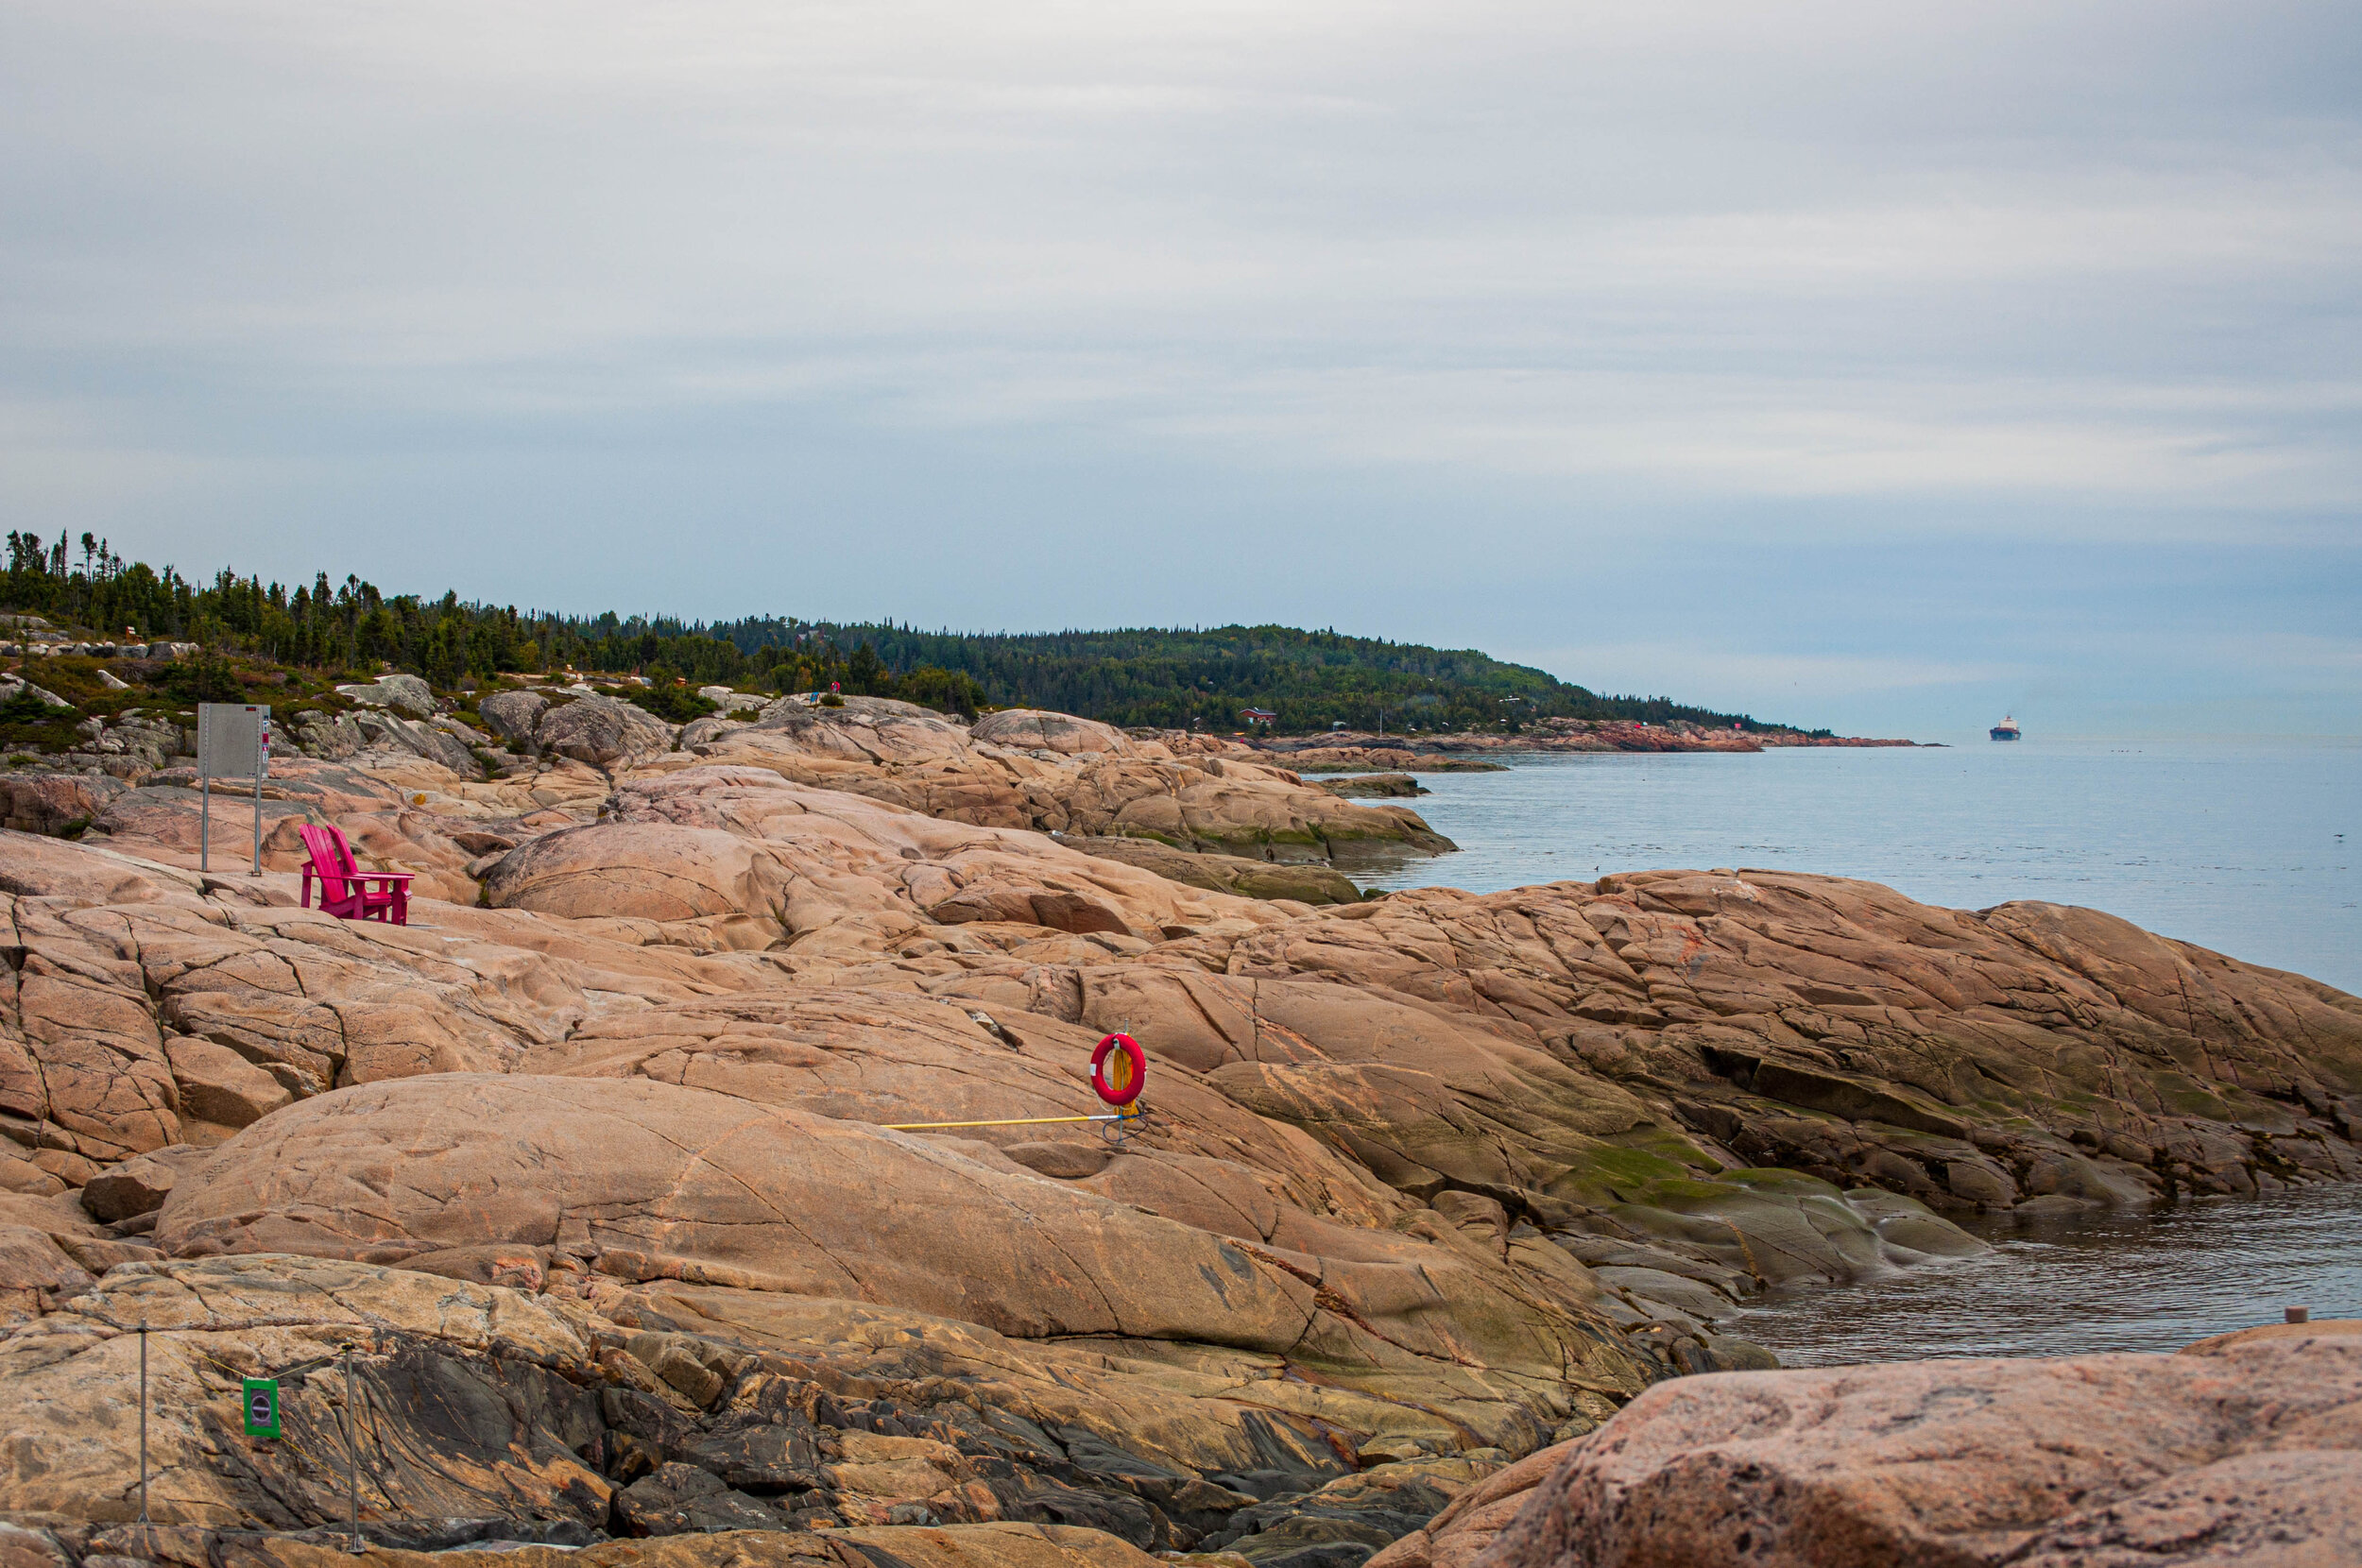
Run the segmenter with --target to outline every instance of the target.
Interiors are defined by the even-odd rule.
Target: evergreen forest
[[[368,678],[385,666],[419,674],[439,690],[508,673],[579,672],[646,674],[660,690],[679,681],[784,692],[819,690],[894,697],[971,715],[986,707],[1039,707],[1131,727],[1241,729],[1250,708],[1272,716],[1254,722],[1284,734],[1344,726],[1397,732],[1523,727],[1538,719],[1685,721],[1761,731],[1787,727],[1657,697],[1605,695],[1480,653],[1275,625],[1015,633],[925,631],[892,622],[832,622],[772,616],[706,623],[664,616],[580,615],[415,594],[390,594],[354,575],[287,585],[223,569],[207,583],[121,557],[88,533],[76,541],[10,531],[0,608],[33,613],[108,639],[196,641],[211,659],[243,656],[329,674]]]

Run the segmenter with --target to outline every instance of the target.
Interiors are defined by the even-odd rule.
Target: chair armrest
[[[416,874],[368,872],[352,873],[353,879],[368,882],[392,883],[400,883],[406,884],[415,879]]]

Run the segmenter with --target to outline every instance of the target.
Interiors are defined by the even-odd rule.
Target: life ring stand
[[[1144,1053],[1136,1039],[1126,1032],[1113,1032],[1101,1039],[1091,1058],[1091,1084],[1101,1099],[1108,1105],[1121,1109],[1130,1106],[1138,1099],[1144,1086],[1146,1065]]]

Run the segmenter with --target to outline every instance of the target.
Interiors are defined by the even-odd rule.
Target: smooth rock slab
[[[1558,1369],[1586,1339],[1572,1313],[1526,1301],[1520,1288],[1441,1249],[1419,1248],[1356,1267],[1302,1256],[1285,1259],[1055,1182],[1001,1172],[924,1139],[647,1080],[450,1074],[362,1085],[292,1105],[233,1140],[165,1201],[155,1244],[175,1255],[287,1251],[389,1263],[450,1248],[505,1243],[553,1247],[614,1278],[682,1280],[904,1305],[1024,1336],[1096,1334],[1212,1343],[1336,1361],[1340,1379],[1367,1355],[1406,1354],[1502,1369]]]
[[[1240,856],[1191,853],[1154,840],[1115,837],[1069,837],[1061,842],[1082,852],[1133,865],[1183,884],[1242,896],[1268,899],[1292,899],[1311,906],[1358,902],[1361,893],[1344,875],[1319,863],[1267,861]]]

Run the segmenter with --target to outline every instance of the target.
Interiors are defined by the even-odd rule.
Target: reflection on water
[[[2112,1351],[2172,1351],[2200,1338],[2282,1319],[2285,1305],[2308,1305],[2315,1320],[2362,1317],[2362,1187],[2339,1185],[2258,1199],[2210,1199],[2148,1214],[2109,1214],[2028,1225],[1971,1224],[1996,1251],[1984,1257],[1925,1265],[1887,1278],[1841,1288],[1785,1287],[1720,1328],[1771,1348],[1790,1367],[1943,1356],[2062,1355]]]

